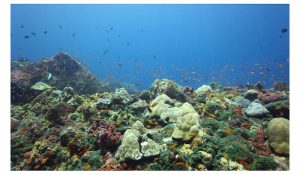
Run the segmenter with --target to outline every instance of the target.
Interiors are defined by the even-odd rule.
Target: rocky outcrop
[[[12,62],[11,73],[11,96],[13,104],[30,102],[38,93],[31,88],[34,84],[38,82],[46,83],[56,89],[62,90],[65,86],[71,86],[77,93],[82,94],[93,94],[91,93],[110,91],[107,85],[101,82],[89,71],[77,60],[66,53],[62,52],[57,54],[51,58],[46,58],[36,63],[28,61],[16,61]]]
[[[173,81],[172,80],[162,79],[156,79],[153,83],[150,88],[150,95],[152,99],[153,99],[159,95],[161,94],[165,94],[171,98],[182,102],[186,100],[187,98],[187,97],[184,93],[184,88]]]

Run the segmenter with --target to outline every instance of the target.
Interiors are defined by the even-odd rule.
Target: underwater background
[[[182,85],[194,87],[211,82],[215,82],[225,85],[242,85],[260,83],[266,87],[271,87],[275,81],[280,80],[289,84],[289,5],[210,5],[196,4],[184,5],[161,4],[151,5],[144,4],[104,5],[83,5],[70,4],[66,5],[11,5],[11,52],[12,60],[23,58],[36,61],[44,57],[50,57],[60,51],[65,51],[78,58],[80,62],[96,75],[99,79],[114,82],[130,84],[137,90],[147,89],[156,78],[165,78],[174,80]]]

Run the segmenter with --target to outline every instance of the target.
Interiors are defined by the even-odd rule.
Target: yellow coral
[[[225,159],[227,158],[223,157],[220,159],[220,163],[224,168],[228,168],[230,170],[244,170],[244,167],[240,164],[235,161],[229,160],[231,159]]]
[[[198,133],[198,136],[202,137],[203,136],[207,135],[204,129],[202,128],[201,128]]]
[[[204,151],[199,151],[203,158],[202,157],[202,162],[205,163],[209,163],[212,159],[212,154],[209,153]]]
[[[85,170],[87,171],[91,169],[91,165],[89,164],[85,166],[84,169]]]
[[[224,167],[228,166],[229,160],[228,162],[227,158],[223,157],[220,159],[220,164]]]
[[[189,134],[190,137],[194,137],[198,135],[198,133],[194,132],[193,132]]]
[[[199,138],[194,138],[192,142],[192,143],[197,144],[201,143],[202,140]]]
[[[224,129],[224,133],[227,135],[230,135],[234,132],[230,129],[226,129],[225,131]]]
[[[277,147],[275,150],[275,152],[280,153],[284,152],[283,151],[283,148],[281,147]]]
[[[189,144],[185,144],[181,147],[180,152],[183,154],[192,154],[193,152],[191,148],[191,145]]]
[[[41,153],[46,147],[46,146],[43,142],[37,141],[34,145],[33,152],[33,154],[32,152],[33,157],[39,156],[40,153],[41,155]]]
[[[196,169],[202,171],[206,171],[207,169],[205,165],[203,164],[197,164]]]
[[[173,130],[171,129],[167,130],[164,132],[167,134],[172,134]]]
[[[193,149],[197,148],[199,144],[200,144],[202,140],[199,138],[194,138],[192,142],[192,147]]]

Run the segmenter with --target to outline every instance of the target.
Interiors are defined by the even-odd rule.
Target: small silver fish
[[[47,78],[47,80],[50,80],[52,76],[52,74],[50,73]]]

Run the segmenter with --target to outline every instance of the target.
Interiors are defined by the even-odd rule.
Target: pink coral
[[[99,140],[98,141],[98,142],[100,146],[105,152],[109,150],[112,151],[116,149],[120,144],[121,141],[120,138],[122,134],[119,132],[114,132],[115,126],[115,125],[111,123],[110,122],[106,128],[101,128],[98,133]]]
[[[274,93],[265,93],[267,94],[260,93],[258,97],[259,99],[260,100],[265,104],[272,102],[277,101],[281,99],[283,95],[282,94]]]
[[[250,138],[250,141],[252,141],[254,146],[258,151],[257,154],[264,156],[269,156],[270,154],[266,147],[264,143],[265,143],[264,134],[263,130],[257,130],[255,136]]]
[[[122,135],[120,132],[116,132],[115,129],[115,125],[112,123],[105,124],[102,120],[98,120],[97,122],[92,125],[89,131],[90,132],[95,132],[97,135],[98,141],[97,141],[99,146],[102,150],[105,155],[108,151],[115,151],[117,148],[121,143],[121,139],[120,139]]]

